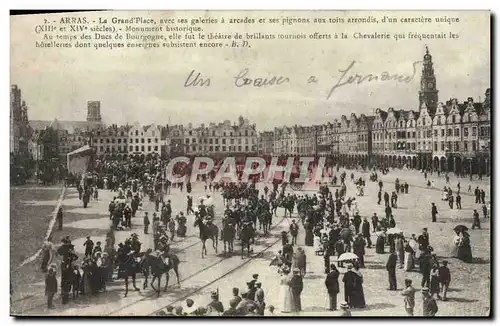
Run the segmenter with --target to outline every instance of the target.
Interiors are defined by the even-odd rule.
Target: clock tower
[[[422,104],[425,103],[428,109],[429,114],[433,116],[436,111],[438,100],[438,92],[436,84],[436,78],[434,74],[433,64],[432,57],[429,53],[428,47],[426,45],[426,53],[424,56],[422,73],[421,78],[421,82],[419,94],[419,107],[422,107]]]

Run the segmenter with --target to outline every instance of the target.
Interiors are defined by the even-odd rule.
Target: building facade
[[[127,141],[128,151],[127,155],[156,155],[161,156],[161,147],[162,143],[161,139],[162,131],[161,126],[154,124],[143,126],[137,122],[132,125],[128,131],[128,137]],[[121,131],[118,131],[120,134],[121,136]]]
[[[131,127],[127,125],[125,126],[119,126],[115,124],[108,127],[104,127],[100,128],[93,133],[92,141],[95,152],[97,156],[110,157],[126,158],[129,150],[128,145],[128,133]]]

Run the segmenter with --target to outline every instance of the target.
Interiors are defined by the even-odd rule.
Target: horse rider
[[[130,243],[130,248],[135,252],[139,253],[141,250],[141,245],[142,245],[138,238],[138,235],[135,233],[134,232],[131,236]]]

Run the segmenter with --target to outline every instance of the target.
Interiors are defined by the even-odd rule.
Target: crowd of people
[[[424,303],[424,315],[430,316],[437,313],[436,299],[446,301],[451,277],[446,260],[439,261],[433,251],[428,230],[424,228],[418,238],[414,233],[407,237],[397,226],[395,215],[398,208],[398,196],[407,196],[410,190],[408,183],[396,179],[394,191],[388,190],[375,171],[370,176],[370,180],[378,185],[377,205],[384,204],[384,216],[361,217],[356,197],[364,197],[365,179],[351,174],[351,182],[356,189],[355,197],[347,197],[347,175],[342,171],[331,185],[320,185],[320,192],[312,195],[287,193],[287,184],[273,184],[272,189],[265,187],[262,195],[253,183],[214,183],[206,180],[205,190],[219,191],[224,199],[225,209],[221,224],[221,235],[230,230],[236,239],[251,228],[253,240],[258,227],[270,226],[278,207],[282,207],[290,218],[289,230],[282,233],[282,248],[271,265],[277,265],[280,276],[280,313],[296,313],[302,310],[301,296],[304,286],[307,260],[304,249],[298,246],[297,239],[300,229],[304,231],[304,246],[313,247],[315,255],[323,257],[326,289],[329,301],[328,310],[342,309],[344,315],[349,316],[352,308],[361,309],[366,307],[361,269],[365,268],[365,252],[373,246],[371,235],[375,236],[375,254],[389,253],[386,265],[388,276],[388,291],[398,290],[396,269],[411,271],[418,268],[422,276],[421,284]],[[193,214],[200,223],[200,239],[204,236],[204,226],[212,226],[216,214],[209,194],[199,201],[194,209],[190,183],[186,182],[187,200],[186,211],[173,212],[170,199],[164,199],[172,185],[162,180],[161,173],[164,163],[155,160],[135,162],[131,160],[124,164],[103,161],[98,163],[94,173],[82,177],[76,186],[85,208],[91,199],[98,201],[98,189],[109,189],[116,193],[108,208],[111,225],[104,246],[88,237],[85,243],[85,254],[79,266],[75,263],[79,258],[69,238],[64,238],[56,253],[61,257],[61,295],[63,304],[67,303],[72,292],[74,300],[80,295],[95,294],[106,290],[106,283],[112,281],[115,271],[118,279],[129,275],[127,258],[133,257],[137,271],[144,271],[144,251],[136,233],[126,241],[115,245],[114,232],[132,229],[131,219],[139,212],[143,218],[144,234],[149,234],[150,224],[155,245],[146,254],[156,253],[168,265],[171,243],[175,237],[186,237],[187,216]],[[266,307],[262,285],[255,274],[253,280],[247,283],[248,288],[240,297],[237,287],[226,311],[219,299],[218,291],[211,294],[212,303],[205,307],[196,307],[191,299],[184,308],[169,306],[158,315],[187,315],[260,316],[274,313],[274,306]],[[467,227],[455,228],[452,256],[469,263],[472,259],[470,239]],[[41,270],[47,271],[46,288],[49,308],[53,307],[53,294],[57,291],[56,266],[47,264],[53,259],[45,259]],[[406,313],[413,315],[415,291],[410,280],[405,278],[403,294]],[[142,208],[145,197],[154,203],[155,208],[151,215]],[[344,302],[338,304],[339,282],[344,282]],[[476,203],[484,203],[484,192],[476,188]],[[433,204],[431,209],[432,221],[436,220],[437,210]],[[453,192],[450,185],[446,190],[448,198]],[[182,192],[184,184],[178,184],[178,188]],[[475,215],[473,227],[478,227]],[[456,192],[460,195],[460,183]],[[336,191],[329,190],[332,185]],[[346,268],[342,274],[340,268]]]

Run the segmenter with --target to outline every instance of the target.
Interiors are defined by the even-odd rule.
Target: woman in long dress
[[[453,238],[452,242],[451,247],[450,257],[455,258],[457,258],[459,245],[461,241],[460,232],[456,232],[456,233]]]
[[[385,233],[383,232],[379,232],[376,243],[376,253],[380,254],[384,254],[385,237]]]
[[[351,270],[353,271],[355,275],[353,279],[354,279],[354,286],[351,300],[351,307],[354,308],[365,308],[366,305],[365,300],[363,285],[363,276],[359,269],[359,263],[357,262],[356,261],[353,265],[354,268]]]
[[[458,249],[457,257],[461,260],[468,263],[472,262],[472,253],[470,243],[470,238],[468,233],[466,232],[462,232],[461,240]]]
[[[323,248],[321,238],[319,235],[315,235],[314,238],[314,250],[316,255],[319,255],[322,251],[323,253]]]
[[[414,267],[414,251],[408,243],[407,242],[405,246],[404,263],[404,271],[411,271]]]
[[[280,281],[280,296],[282,304],[282,307],[281,312],[286,313],[288,313],[292,312],[294,308],[293,295],[291,288],[288,284],[291,281],[290,270],[289,268],[284,268],[283,271],[283,275]]]

